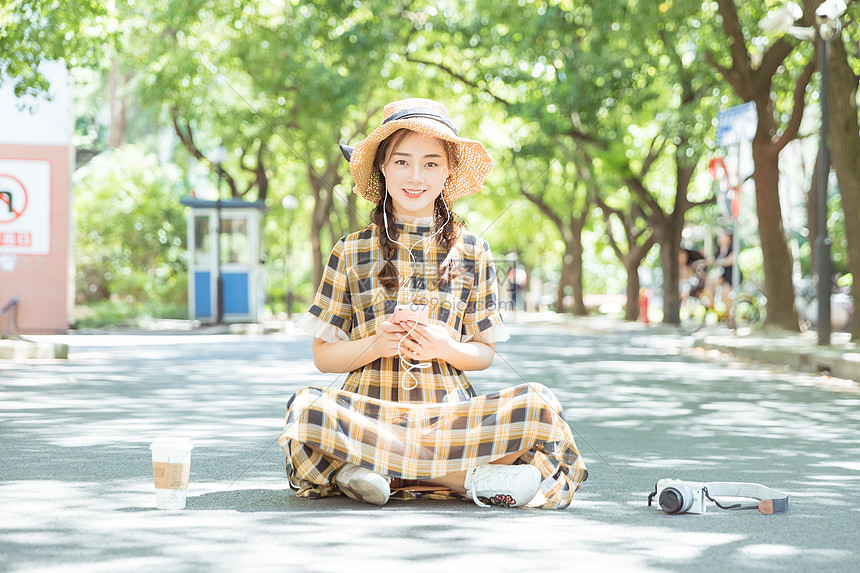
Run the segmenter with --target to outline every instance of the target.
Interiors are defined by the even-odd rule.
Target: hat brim
[[[454,146],[457,164],[450,172],[443,193],[444,200],[449,203],[466,196],[472,195],[480,191],[492,167],[492,159],[486,149],[480,142],[460,137],[444,124],[429,118],[413,117],[405,119],[392,121],[380,126],[354,147],[350,159],[350,172],[354,180],[354,191],[369,201],[376,203],[381,195],[382,187],[379,168],[373,164],[380,143],[396,131],[406,129],[448,141]]]

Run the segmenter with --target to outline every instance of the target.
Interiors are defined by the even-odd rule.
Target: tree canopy
[[[0,5],[0,83],[12,82],[16,96],[45,92],[49,85],[38,69],[43,61],[64,61],[69,67],[90,66],[98,67],[100,59],[104,57],[102,49],[104,42],[115,30],[112,19],[105,4],[96,0],[9,0]]]
[[[743,258],[764,264],[765,285],[780,326],[792,327],[791,300],[773,293],[786,287],[785,261],[791,262],[782,226],[761,216],[762,208],[779,213],[779,151],[802,131],[804,108],[816,99],[812,44],[759,31],[757,22],[773,7],[770,3],[608,0],[604,2],[513,0],[450,2],[304,1],[223,3],[207,0],[110,3],[14,1],[0,9],[0,64],[6,67],[0,81],[13,81],[19,93],[42,88],[36,69],[40,59],[65,58],[69,65],[97,70],[95,85],[115,85],[115,93],[86,89],[94,123],[101,105],[130,116],[125,140],[154,150],[172,140],[168,158],[182,173],[175,195],[193,189],[212,196],[221,188],[232,196],[264,200],[269,207],[266,230],[274,277],[282,272],[284,244],[305,236],[311,248],[298,258],[300,293],[309,294],[320,275],[322,260],[338,237],[366,223],[370,205],[351,194],[352,183],[336,143],[354,144],[379,123],[384,103],[406,97],[430,97],[446,103],[461,132],[486,143],[496,163],[483,193],[454,205],[476,231],[488,237],[498,254],[515,253],[533,274],[542,278],[555,308],[585,312],[583,294],[618,288],[606,274],[607,263],[628,280],[628,299],[638,295],[640,266],[655,267],[642,276],[662,293],[666,321],[677,321],[678,253],[691,222],[714,229],[723,223],[706,169],[709,158],[722,153],[714,141],[717,110],[751,100],[759,109],[759,132],[753,144],[760,236],[745,242],[766,255]],[[293,216],[281,205],[286,194],[299,199]],[[809,23],[815,0],[806,0],[801,25]],[[223,161],[212,153],[220,147],[227,151]],[[634,319],[637,307],[631,303],[626,316]],[[847,58],[857,71],[856,54]]]

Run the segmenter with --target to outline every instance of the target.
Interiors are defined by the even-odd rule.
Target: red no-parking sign
[[[38,160],[2,160],[0,162],[0,254],[23,254],[42,255],[50,253],[50,162]]]
[[[741,188],[740,181],[732,184],[730,175],[724,159],[721,157],[715,157],[710,160],[708,170],[714,181],[719,184],[721,170],[725,183],[725,190],[722,185],[718,187],[718,202],[725,217],[730,220],[734,220],[739,214],[740,208]],[[723,199],[727,200],[731,209],[725,209]]]

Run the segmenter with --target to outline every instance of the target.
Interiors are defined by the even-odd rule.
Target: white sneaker
[[[466,495],[474,500],[477,505],[484,507],[491,505],[507,507],[519,507],[531,501],[538,492],[543,478],[541,473],[534,465],[510,465],[488,464],[473,469],[467,472],[464,486],[467,490]]]
[[[389,479],[368,469],[348,463],[335,475],[335,483],[340,490],[351,499],[382,506],[388,501],[390,493]]]

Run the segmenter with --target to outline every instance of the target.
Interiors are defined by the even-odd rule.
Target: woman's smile
[[[395,212],[401,215],[424,217],[433,215],[436,198],[442,194],[445,181],[448,174],[448,163],[447,154],[441,141],[431,136],[413,132],[404,137],[391,152],[382,167],[387,189],[393,203]]]

